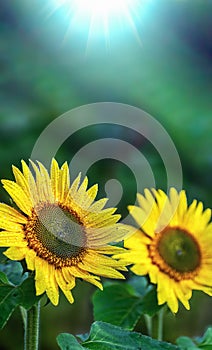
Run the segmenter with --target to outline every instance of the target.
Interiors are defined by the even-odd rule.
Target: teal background
[[[211,153],[212,111],[212,3],[205,0],[151,0],[137,15],[136,24],[140,43],[131,31],[111,35],[110,46],[106,45],[104,38],[96,37],[87,44],[87,33],[77,35],[76,31],[64,39],[66,24],[61,18],[61,13],[55,13],[47,19],[43,3],[39,0],[18,0],[14,1],[2,1],[0,12],[0,63],[1,71],[0,82],[1,86],[0,97],[0,178],[12,178],[11,164],[20,165],[20,159],[28,159],[35,143],[40,134],[49,123],[68,110],[89,103],[110,101],[124,103],[138,107],[149,113],[161,123],[171,137],[179,153],[183,168],[184,184],[190,200],[196,198],[204,202],[205,207],[211,207],[211,193],[212,157]],[[89,330],[92,319],[92,308],[90,297],[95,288],[80,280],[74,291],[76,302],[70,306],[61,295],[61,304],[58,308],[48,305],[42,308],[41,346],[43,350],[57,349],[55,338],[58,333],[63,332],[81,333]],[[192,307],[190,312],[181,309],[176,316],[167,315],[165,326],[165,339],[173,341],[180,335],[201,335],[208,324],[212,323],[210,298],[200,293],[195,293],[191,303]],[[85,133],[81,132],[65,143],[58,153],[60,163],[71,158],[82,146],[91,141],[112,133],[137,145],[150,162],[157,180],[158,187],[165,188],[166,184],[163,167],[156,151],[147,143],[140,145],[134,134],[130,136],[121,129],[98,129],[94,127]],[[111,174],[111,169],[119,181],[124,184],[125,195],[118,207],[119,212],[126,215],[126,206],[135,199],[135,182],[133,176],[127,168],[115,162],[102,161],[90,168],[89,175],[90,184],[98,182],[100,186],[99,198],[104,195],[104,184]],[[22,349],[22,325],[17,311],[0,334],[1,350]],[[10,202],[2,188],[0,192],[2,201]]]

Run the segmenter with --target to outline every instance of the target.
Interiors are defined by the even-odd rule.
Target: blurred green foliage
[[[18,0],[14,2],[2,1],[0,15],[0,61],[1,71],[0,82],[1,86],[0,97],[0,178],[12,178],[11,164],[20,165],[20,159],[27,160],[37,139],[44,128],[61,114],[73,108],[89,103],[107,101],[120,102],[138,107],[149,113],[163,125],[173,140],[179,153],[183,167],[184,183],[190,199],[195,198],[202,200],[207,207],[211,207],[212,188],[211,183],[212,166],[211,143],[212,121],[212,49],[211,38],[212,26],[211,22],[212,2],[197,0],[153,0],[147,4],[137,27],[141,41],[141,46],[131,32],[124,36],[111,38],[111,46],[106,49],[104,42],[91,42],[86,51],[86,38],[69,36],[63,41],[64,33],[56,14],[48,19],[43,12],[43,0]],[[74,305],[69,305],[62,296],[60,307],[56,308],[50,305],[42,308],[42,324],[41,333],[43,350],[58,349],[54,339],[59,332],[81,333],[89,330],[92,317],[92,309],[90,299],[93,287],[79,281],[74,293],[76,301]],[[163,165],[156,152],[148,143],[140,144],[135,135],[131,135],[121,128],[117,130],[109,128],[102,130],[94,127],[89,130],[80,132],[65,142],[57,154],[60,162],[70,159],[83,145],[98,138],[111,136],[111,132],[123,139],[136,144],[150,163],[157,181],[158,187],[166,187]],[[181,309],[175,317],[168,315],[165,324],[167,339],[172,341],[181,335],[193,336],[204,333],[205,326],[212,322],[210,310],[211,304],[209,297],[195,292],[190,313]],[[112,173],[124,185],[125,195],[118,208],[121,213],[126,214],[126,206],[135,199],[135,179],[127,167],[114,161],[103,160],[92,166],[89,172],[90,184],[97,182],[100,184],[100,196],[105,195],[104,185]],[[22,349],[22,325],[17,311],[0,335],[1,350]],[[10,200],[1,188],[0,193],[2,202]],[[14,328],[17,335],[14,340]]]

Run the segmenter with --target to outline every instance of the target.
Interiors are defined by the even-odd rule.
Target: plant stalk
[[[40,302],[38,302],[38,303],[28,310],[27,309],[26,322],[25,329],[24,346],[24,350],[38,350],[39,340],[39,335],[40,315]]]
[[[144,317],[147,329],[148,336],[152,337],[152,327],[153,329],[152,324],[152,317],[148,315],[144,315]]]
[[[162,341],[163,339],[163,333],[164,317],[164,313],[165,309],[163,306],[160,311],[158,313],[158,335],[157,337],[158,341]]]

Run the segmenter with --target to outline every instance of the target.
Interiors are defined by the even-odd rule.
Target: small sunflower
[[[22,173],[18,168],[13,167],[15,181],[2,180],[3,185],[19,209],[19,211],[8,205],[0,202],[0,247],[9,247],[4,254],[11,260],[25,260],[28,269],[35,272],[35,286],[37,296],[46,293],[52,304],[57,305],[59,300],[59,288],[62,290],[70,303],[74,302],[71,290],[75,287],[76,278],[80,278],[93,284],[102,289],[102,285],[99,276],[111,278],[124,278],[120,271],[126,270],[125,265],[112,257],[116,253],[121,252],[125,250],[108,244],[122,240],[126,230],[123,225],[119,224],[120,215],[114,215],[115,208],[103,209],[107,201],[106,198],[94,202],[98,188],[96,184],[87,190],[88,180],[86,176],[80,185],[80,175],[70,184],[69,168],[66,162],[60,169],[57,162],[53,158],[50,175],[40,162],[30,162],[32,169],[22,160]]]
[[[171,188],[169,197],[161,190],[145,190],[145,195],[137,194],[139,206],[129,206],[129,211],[139,226],[138,230],[134,231],[133,235],[126,239],[124,246],[130,250],[121,256],[117,255],[116,258],[120,257],[124,263],[130,263],[134,265],[130,268],[136,275],[144,275],[148,274],[152,283],[157,284],[157,290],[158,304],[160,305],[166,302],[174,314],[178,311],[178,300],[182,302],[186,309],[190,309],[188,300],[192,297],[192,290],[201,290],[209,295],[212,295],[212,223],[209,223],[211,216],[211,210],[207,209],[203,212],[203,204],[194,200],[190,206],[187,205],[187,199],[184,189],[179,193],[173,188]]]

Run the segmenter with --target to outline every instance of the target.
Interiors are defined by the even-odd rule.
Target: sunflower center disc
[[[42,243],[42,245],[46,248],[52,253],[61,258],[69,258],[78,256],[85,246],[86,236],[81,223],[77,216],[72,213],[67,209],[62,208],[56,205],[51,205],[51,204],[41,209],[37,213],[37,218],[35,223],[34,230],[38,240]]]
[[[195,270],[200,264],[200,252],[199,247],[196,241],[190,234],[185,231],[178,229],[166,229],[162,234],[158,242],[158,250],[160,255],[166,263],[168,265],[172,268],[181,273],[186,272],[191,272]]]

